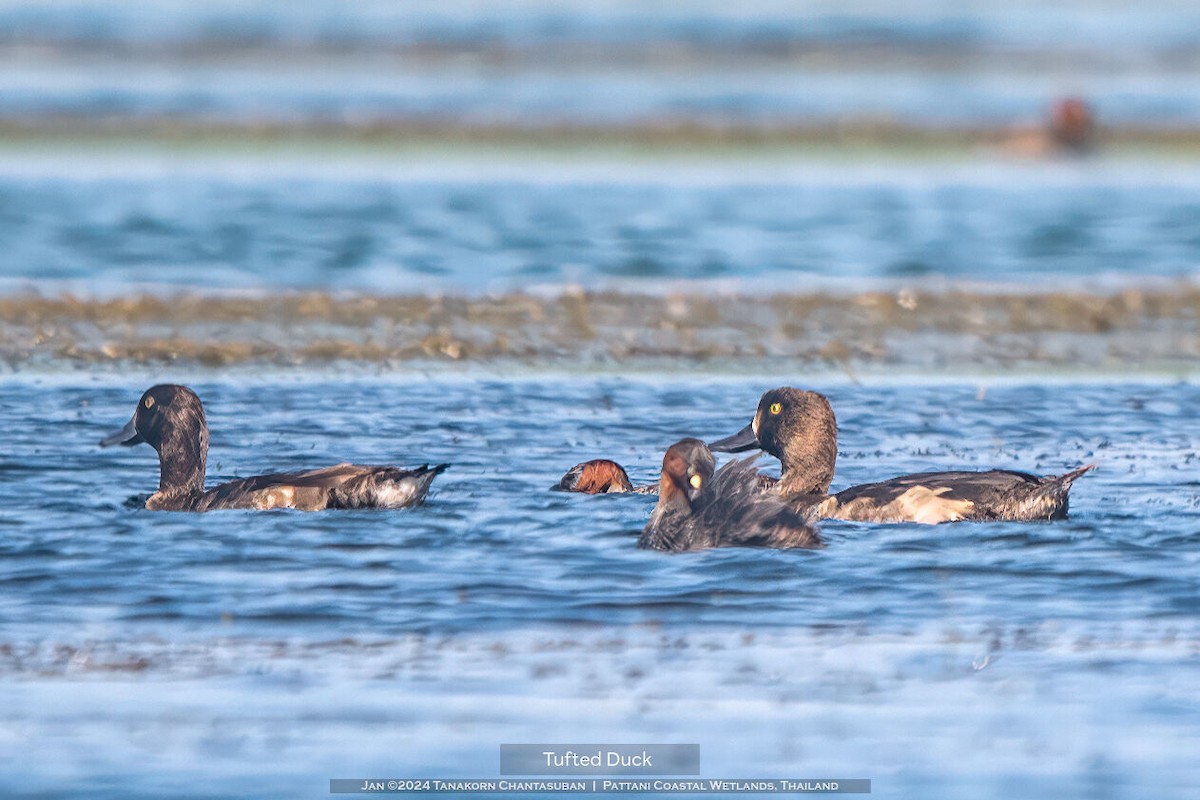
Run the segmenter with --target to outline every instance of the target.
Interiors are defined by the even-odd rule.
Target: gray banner
[[[547,744],[501,744],[500,749],[500,775],[507,775],[618,776],[631,775],[700,775],[699,744],[576,744],[551,743]]]
[[[751,778],[569,778],[472,778],[330,779],[330,793],[376,793],[426,795],[439,794],[675,794],[747,794],[752,793],[811,794],[842,793],[867,794],[872,792],[871,779]]]

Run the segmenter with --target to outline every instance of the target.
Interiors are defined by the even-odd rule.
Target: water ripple
[[[1042,743],[1046,713],[1077,726],[1079,697],[1105,696],[1105,713],[1086,722],[1111,745],[1066,754],[1078,775],[1093,752],[1183,779],[1193,776],[1188,757],[1171,762],[1129,755],[1129,729],[1165,742],[1195,740],[1186,710],[1200,644],[1200,522],[1194,480],[1178,468],[1200,449],[1193,418],[1200,396],[1190,384],[1002,384],[984,391],[962,384],[823,385],[840,416],[842,460],[835,486],[905,472],[967,465],[1062,470],[1102,451],[1102,467],[1075,484],[1071,520],[1052,524],[873,525],[826,522],[827,549],[814,552],[727,550],[674,556],[638,551],[633,544],[654,500],[639,496],[580,497],[547,490],[563,470],[589,455],[617,455],[639,479],[652,479],[664,446],[684,434],[712,438],[744,426],[764,385],[744,378],[710,381],[535,376],[518,379],[395,378],[197,381],[213,431],[211,464],[223,476],[339,461],[451,462],[425,507],[398,512],[158,514],[124,507],[125,497],[154,488],[156,463],[149,448],[98,450],[98,434],[124,422],[142,387],[107,381],[0,380],[0,429],[8,432],[6,495],[0,556],[0,669],[33,698],[64,691],[77,710],[49,717],[6,690],[4,719],[48,747],[64,724],[89,743],[105,742],[114,730],[85,686],[98,681],[119,695],[127,685],[180,715],[192,690],[211,706],[195,715],[204,725],[234,714],[245,736],[261,717],[293,721],[295,713],[275,706],[276,691],[298,692],[306,718],[353,719],[372,737],[389,714],[403,714],[432,738],[411,764],[439,764],[454,754],[477,766],[495,736],[567,735],[539,699],[548,694],[627,710],[597,717],[591,730],[616,734],[632,715],[650,715],[665,736],[687,719],[715,763],[747,755],[722,734],[730,725],[772,730],[837,767],[897,724],[926,732],[970,774],[980,767],[962,727],[946,702]],[[839,709],[841,756],[788,720],[824,726],[825,705]],[[318,735],[320,745],[352,764],[384,763],[349,755],[345,744],[374,749],[336,725],[343,745]],[[183,761],[206,750],[188,722],[170,746]],[[136,749],[100,749],[117,773],[137,775]],[[925,757],[892,743],[884,761],[928,765]],[[289,745],[278,744],[280,769],[311,770]],[[135,728],[164,730],[131,702],[124,713]],[[1012,774],[1027,774],[1023,755],[1000,754]],[[358,693],[385,705],[333,706]],[[471,733],[449,735],[459,717],[473,719]],[[847,708],[863,709],[872,726],[861,727]],[[233,770],[241,754],[217,758]],[[905,785],[921,784],[909,766]]]

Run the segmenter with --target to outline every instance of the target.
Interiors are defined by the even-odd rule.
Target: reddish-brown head
[[[1070,150],[1081,151],[1088,149],[1092,145],[1095,131],[1095,121],[1093,111],[1086,101],[1077,97],[1067,97],[1058,100],[1051,106],[1049,124],[1050,133],[1057,145]]]
[[[595,459],[574,466],[563,476],[558,485],[560,490],[592,494],[630,492],[633,487],[624,469],[614,461],[602,459]]]
[[[660,481],[660,506],[677,505],[689,507],[708,484],[715,470],[715,460],[709,449],[701,440],[689,438],[680,441],[670,447],[665,453]]]

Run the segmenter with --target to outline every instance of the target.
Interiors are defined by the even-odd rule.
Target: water
[[[1193,746],[1200,731],[1194,169],[1150,165],[987,167],[821,165],[748,181],[737,164],[658,167],[632,181],[598,164],[504,176],[371,174],[355,158],[302,169],[221,157],[4,164],[4,315],[0,329],[8,369],[0,381],[0,791],[10,797],[324,797],[330,777],[494,776],[500,743],[522,741],[699,741],[706,776],[870,777],[882,797],[1191,795],[1200,782]],[[827,391],[842,425],[837,486],[928,468],[999,466],[1053,473],[1099,460],[1075,488],[1069,522],[931,527],[825,523],[823,552],[722,551],[681,556],[643,553],[633,547],[653,501],[643,497],[576,497],[547,488],[578,459],[606,455],[627,465],[636,481],[653,481],[664,446],[686,434],[712,439],[748,422],[760,391],[785,382]],[[160,380],[192,384],[208,404],[211,480],[349,461],[452,464],[420,510],[305,514],[154,514],[127,505],[155,486],[149,448],[100,451],[95,441],[127,420],[141,390]],[[540,309],[570,315],[574,285],[655,293],[560,330],[552,313],[531,346],[557,354],[557,365],[490,360],[486,352],[452,374],[385,347],[421,349],[421,336],[477,335],[470,343],[535,324]],[[826,337],[861,334],[881,350],[863,384],[829,379]],[[347,363],[281,359],[291,341],[318,342],[331,330],[381,355]],[[938,316],[887,313],[867,325],[857,291],[896,282]],[[758,311],[754,290],[850,289],[803,314],[784,301]],[[1129,383],[1140,354],[1173,360],[1184,381]],[[471,313],[494,301],[481,292],[529,286],[516,324],[504,312]],[[252,355],[227,372],[203,348],[230,339]],[[720,362],[674,347],[712,326]],[[920,293],[958,282],[990,284],[966,297]],[[221,301],[163,301],[175,292],[233,291]],[[1123,334],[1144,325],[1156,344],[1139,350]],[[752,364],[719,347],[732,328]],[[1091,315],[1113,287],[1122,292],[1109,317]],[[1044,376],[1088,363],[1087,381]],[[123,352],[114,345],[148,336],[155,347]],[[1003,377],[971,378],[982,358]],[[1128,292],[1157,276],[1158,294]]]
[[[613,125],[677,118],[782,123],[807,118],[879,117],[919,124],[999,124],[1040,118],[1049,99],[1064,93],[1086,93],[1111,123],[1193,125],[1200,119],[1197,48],[1200,17],[1192,3],[1164,0],[1123,9],[1107,2],[1007,3],[874,2],[789,4],[766,0],[738,4],[610,2],[409,2],[205,3],[32,3],[19,0],[0,5],[0,56],[8,66],[0,75],[0,117],[96,115],[110,118],[295,121],[451,117],[472,125],[572,122]]]
[[[325,797],[330,777],[495,776],[501,742],[699,742],[706,777],[869,777],[880,797],[1194,797],[1200,780],[1196,667],[1200,661],[1200,390],[1200,236],[1195,134],[1200,116],[1200,20],[1192,3],[1163,0],[1124,10],[1105,2],[746,2],[740,3],[385,1],[43,3],[0,1],[0,626],[0,795],[32,798]],[[763,389],[786,383],[827,392],[841,423],[837,487],[926,469],[1007,467],[1050,474],[1098,461],[1073,489],[1071,519],[1054,524],[822,525],[829,547],[817,552],[725,550],[668,557],[633,547],[654,498],[572,496],[548,488],[583,458],[616,458],[638,483],[655,481],[663,449],[681,436],[723,437],[746,424]],[[97,439],[127,421],[141,390],[163,380],[189,383],[205,401],[212,430],[209,481],[337,463],[450,463],[423,508],[395,512],[152,514],[131,501],[156,487],[150,448],[98,450]],[[1081,93],[1102,124],[1097,152],[1086,158],[1035,158],[1038,126],[1050,101]]]
[[[127,497],[154,489],[156,463],[148,447],[100,451],[94,442],[126,419],[149,376],[8,378],[0,382],[6,496],[0,564],[1,784],[10,796],[318,796],[331,776],[494,775],[500,741],[699,741],[705,774],[869,776],[881,796],[985,796],[1048,790],[1062,797],[1184,796],[1200,779],[1190,747],[1200,729],[1193,676],[1200,653],[1197,389],[1187,384],[1001,382],[985,387],[948,382],[824,383],[842,428],[836,486],[922,469],[998,466],[1054,473],[1093,460],[1102,466],[1077,483],[1066,523],[929,526],[824,523],[829,546],[819,553],[731,550],[676,556],[637,551],[633,542],[654,501],[640,496],[583,497],[548,491],[564,470],[583,457],[608,456],[627,464],[635,481],[652,481],[664,446],[685,434],[713,438],[745,424],[762,389],[803,375],[721,379],[581,378],[533,374],[504,377],[266,377],[231,380],[193,375],[213,430],[209,480],[336,462],[451,462],[425,507],[401,512],[156,514],[126,506]]]
[[[531,175],[456,177],[451,168],[422,175],[305,175],[303,166],[235,178],[221,174],[239,163],[217,158],[199,166],[123,180],[106,174],[65,177],[48,165],[34,174],[0,177],[0,234],[8,243],[0,259],[9,290],[55,280],[87,295],[155,286],[177,290],[202,281],[208,289],[323,289],[379,292],[512,290],[533,284],[652,289],[698,278],[793,291],[828,286],[833,281],[939,277],[1044,287],[1092,285],[1102,278],[1193,277],[1200,273],[1200,238],[1193,223],[1200,211],[1200,173],[1148,165],[1109,168],[1093,165],[894,168],[880,172],[802,164],[789,174],[746,179],[735,164],[624,172],[604,178],[566,166],[536,167]]]

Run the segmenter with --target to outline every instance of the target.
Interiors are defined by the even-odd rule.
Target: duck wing
[[[823,546],[822,540],[805,515],[794,509],[777,495],[763,491],[759,473],[754,466],[757,455],[745,459],[732,461],[718,469],[694,504],[691,513],[674,510],[648,525],[637,543],[640,548],[679,552],[719,547],[816,548]]]
[[[709,485],[709,491],[697,514],[698,523],[713,534],[714,546],[785,548],[820,548],[824,543],[806,514],[799,512],[775,493],[763,490],[771,485],[755,466],[758,454],[748,458],[729,462],[716,471]]]
[[[1066,518],[1068,507],[1068,494],[1073,480],[1096,466],[1091,464],[1059,476],[1039,476],[1023,472],[1007,470],[930,472],[907,475],[880,482],[855,486],[837,493],[817,507],[821,517],[874,522],[915,522],[931,524],[964,520],[1007,520],[1028,521]]]
[[[449,465],[423,466],[413,469],[343,463],[329,467],[299,472],[267,474],[228,482],[206,492],[197,510],[294,508],[309,511],[336,508],[402,508],[420,503],[424,498],[433,479]]]

